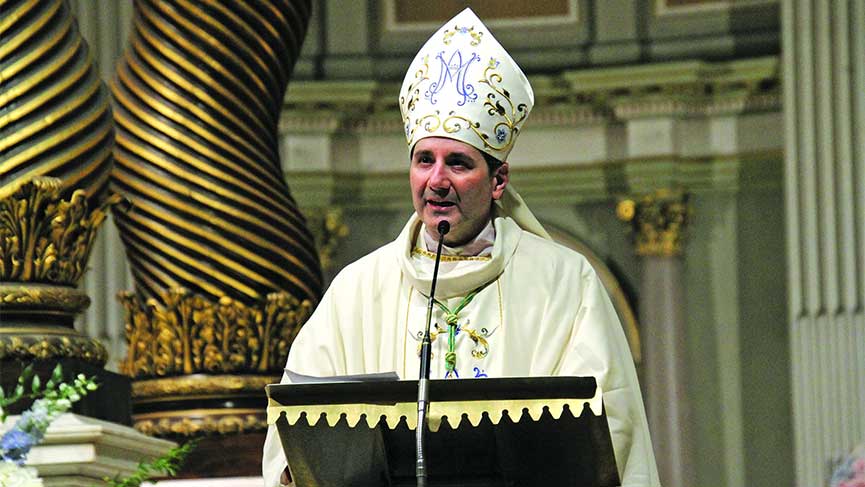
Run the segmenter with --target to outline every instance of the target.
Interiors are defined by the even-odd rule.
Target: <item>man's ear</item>
[[[494,178],[492,192],[492,196],[494,200],[500,199],[509,181],[509,166],[507,162],[503,162],[494,172]]]

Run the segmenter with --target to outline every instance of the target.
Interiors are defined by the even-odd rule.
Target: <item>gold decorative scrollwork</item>
[[[308,300],[300,301],[286,292],[271,293],[254,305],[247,305],[240,301],[224,296],[216,302],[182,288],[161,291],[159,300],[152,298],[143,303],[134,293],[120,293],[119,297],[126,310],[126,334],[129,345],[128,355],[121,365],[121,371],[134,378],[160,377],[199,373],[281,373],[291,343],[302,325],[312,312],[312,303]]]
[[[442,127],[446,133],[454,134],[468,128],[483,142],[485,148],[495,151],[507,151],[516,139],[520,129],[519,125],[525,120],[529,113],[526,103],[514,104],[508,91],[500,85],[503,79],[500,73],[495,70],[500,63],[494,59],[491,59],[484,71],[484,77],[478,82],[488,85],[492,91],[487,93],[484,106],[491,117],[498,120],[492,127],[492,133],[488,133],[481,129],[481,122],[470,119],[451,110],[443,120],[438,110],[421,116],[412,123],[410,117],[419,92],[415,87],[421,82],[428,79],[426,75],[426,59],[423,66],[416,74],[417,79],[407,90],[406,94],[401,99],[402,105],[406,96],[411,96],[405,115],[405,129],[407,141],[412,141],[417,128],[422,126],[425,131],[431,133]]]
[[[329,270],[333,268],[335,264],[334,259],[334,254],[339,245],[349,234],[349,229],[344,221],[342,209],[335,207],[323,209],[317,212],[313,212],[307,216],[309,228],[316,242],[319,259],[322,269]]]
[[[458,33],[471,35],[472,39],[469,45],[474,46],[479,45],[482,39],[484,33],[482,32],[476,31],[474,26],[470,27],[461,27],[455,24],[453,30],[447,29],[443,34],[443,44],[449,45],[453,36]]]
[[[69,333],[56,335],[36,333],[30,334],[24,333],[27,329],[22,327],[9,330],[13,334],[0,333],[0,360],[12,359],[27,362],[34,360],[47,360],[67,358],[78,359],[103,366],[107,360],[107,351],[99,342],[90,338]]]
[[[22,285],[9,283],[5,284],[0,283],[0,306],[5,311],[30,311],[37,312],[47,310],[64,312],[73,315],[82,311],[90,305],[90,299],[84,292],[72,287],[35,284]]]
[[[406,92],[400,99],[400,105],[406,106],[406,125],[408,125],[409,115],[415,109],[417,101],[420,96],[420,91],[417,86],[424,81],[429,80],[428,74],[429,70],[429,55],[423,57],[423,63],[414,75],[414,81],[407,87]],[[406,97],[410,97],[407,105],[405,102]]]
[[[484,103],[490,116],[503,118],[493,128],[493,135],[498,145],[491,143],[489,135],[475,131],[482,139],[486,147],[499,151],[506,150],[514,141],[519,131],[518,125],[523,122],[529,113],[526,103],[514,104],[508,91],[500,85],[502,78],[501,74],[496,71],[499,62],[491,58],[488,65],[484,71],[484,79],[479,82],[489,86],[495,93],[488,93]],[[506,103],[507,107],[502,104],[502,100]]]
[[[193,415],[181,416],[175,414],[159,415],[161,414],[135,416],[133,427],[140,432],[151,436],[164,437],[180,436],[185,437],[250,433],[262,431],[267,429],[267,423],[266,418],[263,414],[250,412],[246,414],[238,413],[217,414],[213,412],[203,417],[197,417]]]
[[[691,210],[688,204],[688,194],[681,191],[675,191],[663,189],[648,195],[633,199],[624,199],[619,202],[616,209],[617,215],[620,220],[631,224],[633,232],[636,254],[643,256],[673,256],[680,255],[682,251],[684,229],[691,217]]]
[[[144,380],[138,380],[132,383],[132,397],[137,398],[155,398],[180,395],[188,396],[220,394],[255,393],[261,394],[267,385],[279,382],[280,375],[255,376],[221,375],[214,376],[204,375],[197,375]]]
[[[0,200],[0,281],[39,282],[74,285],[84,273],[98,228],[105,218],[108,207],[120,200],[117,196],[109,198],[97,208],[90,210],[85,190],[75,190],[68,201],[61,198],[62,181],[56,178],[36,177],[22,184],[10,195]]]

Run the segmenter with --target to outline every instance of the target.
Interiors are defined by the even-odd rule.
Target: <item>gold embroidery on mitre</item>
[[[443,34],[443,44],[449,45],[453,36],[458,33],[471,35],[473,41],[469,41],[471,46],[475,46],[479,45],[484,33],[476,31],[474,26],[470,27],[460,27],[456,24],[453,30],[445,30]]]

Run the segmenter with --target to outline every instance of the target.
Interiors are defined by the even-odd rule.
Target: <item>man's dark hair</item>
[[[494,171],[503,165],[503,162],[490,155],[485,152],[481,151],[481,153],[485,160],[488,166],[489,174],[492,175]]]

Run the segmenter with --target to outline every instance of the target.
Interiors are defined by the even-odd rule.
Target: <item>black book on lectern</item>
[[[601,393],[592,377],[544,377],[430,381],[430,406],[426,445],[428,485],[438,487],[584,486],[603,487],[620,485]],[[417,381],[400,380],[383,382],[339,382],[268,385],[268,423],[276,426],[296,487],[332,486],[371,487],[415,486],[415,428],[417,420]]]

